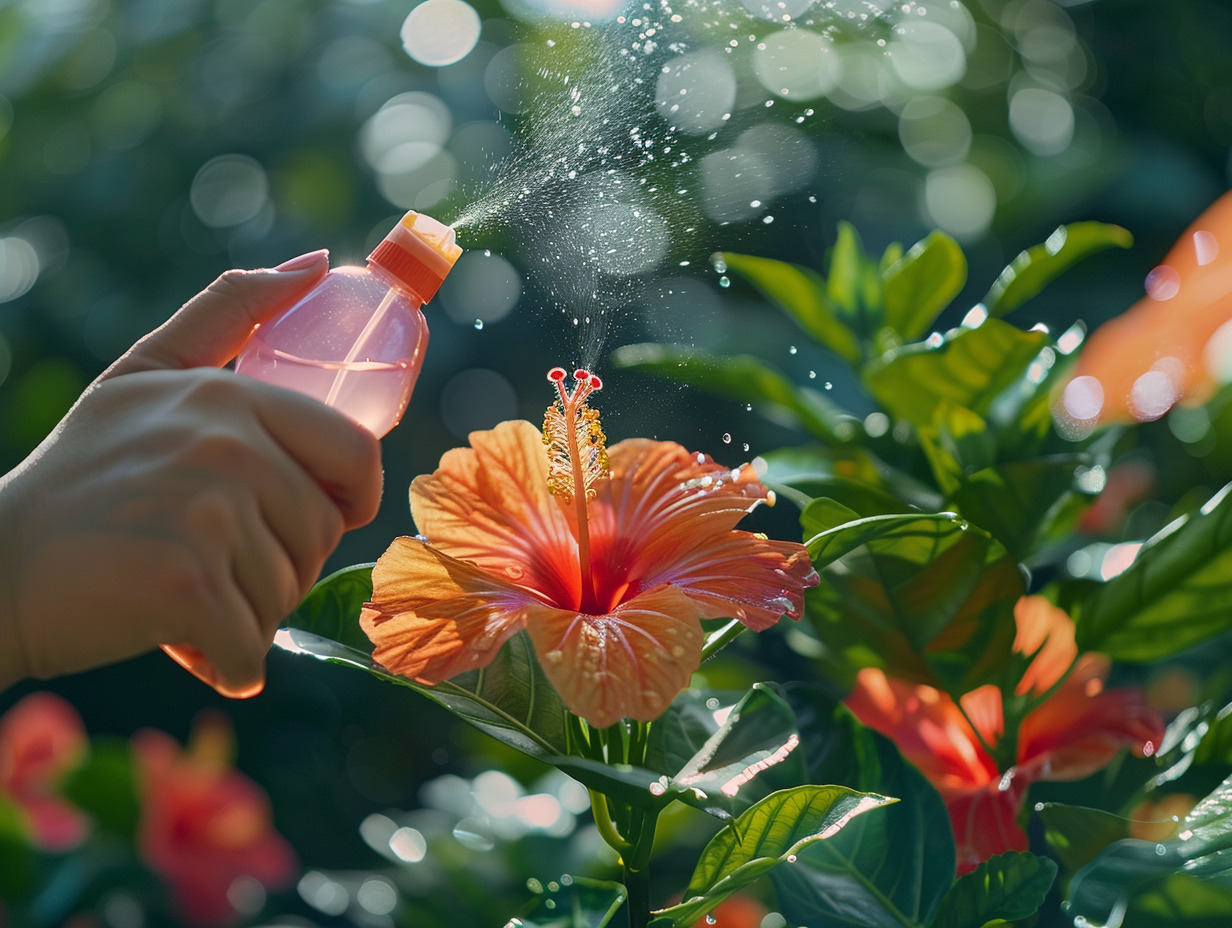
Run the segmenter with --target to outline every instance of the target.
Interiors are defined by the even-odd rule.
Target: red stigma
[[[554,367],[547,374],[547,379],[552,382],[561,383],[566,376],[566,371],[560,367]]]

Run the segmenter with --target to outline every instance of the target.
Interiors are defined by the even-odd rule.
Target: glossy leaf
[[[1132,244],[1132,234],[1118,226],[1096,222],[1080,222],[1058,227],[1045,242],[1023,251],[1002,271],[982,302],[992,317],[1004,316],[1038,293],[1050,282],[1070,267],[1089,255],[1111,247],[1129,248]]]
[[[822,584],[806,595],[806,614],[833,659],[833,671],[850,675],[863,666],[877,666],[899,679],[934,685],[955,696],[987,682],[997,682],[1010,656],[1016,631],[1012,608],[1026,588],[1016,565],[1002,546],[983,531],[947,513],[869,517],[816,534],[806,544],[821,566]],[[841,562],[831,563],[836,552],[842,552]]]
[[[840,221],[837,227],[836,241],[830,252],[826,285],[828,297],[839,315],[863,342],[868,342],[881,326],[882,308],[881,277],[879,270],[866,257],[858,234],[850,222]]]
[[[883,272],[885,323],[895,330],[903,342],[915,341],[929,330],[941,312],[961,291],[967,279],[967,262],[960,246],[949,235],[935,231],[915,245]]]
[[[1013,461],[982,469],[965,478],[949,498],[950,504],[973,523],[986,530],[1003,545],[1016,560],[1025,560],[1053,510],[1069,493],[1073,485],[1076,468],[1086,459],[1079,455],[1060,455],[1021,461]]]
[[[937,928],[980,928],[990,921],[999,920],[1012,922],[1028,918],[1038,911],[1055,880],[1057,868],[1051,860],[1030,853],[1008,852],[993,857],[979,864],[975,870],[960,877],[942,900],[933,920]]]
[[[1037,813],[1043,823],[1045,838],[1050,849],[1069,872],[1075,872],[1088,864],[1107,846],[1129,836],[1129,821],[1112,813],[1097,809],[1053,802],[1041,804]]]
[[[1039,331],[1023,331],[1001,320],[989,319],[977,328],[953,330],[937,348],[920,342],[888,353],[863,369],[864,384],[890,416],[919,426],[929,424],[939,403],[948,401],[985,417],[995,401],[1022,373],[1048,342],[1048,335]]]
[[[857,339],[852,332],[837,316],[826,290],[826,282],[823,277],[811,269],[781,261],[755,256],[726,252],[719,255],[729,270],[746,279],[768,299],[789,315],[818,343],[853,364],[860,360],[861,352]]]
[[[608,926],[627,898],[625,887],[618,883],[567,875],[545,885],[527,914],[511,919],[504,928],[604,928]]]
[[[1125,925],[1161,924],[1149,920],[1162,910],[1177,919],[1167,924],[1205,924],[1232,923],[1232,860],[1226,850],[1232,843],[1232,778],[1227,779],[1186,816],[1176,837],[1161,843],[1123,838],[1103,850],[1094,860],[1075,875],[1068,890],[1071,914],[1097,924],[1107,923],[1114,913],[1125,913]],[[1216,892],[1201,893],[1192,890],[1200,885]]]
[[[433,686],[426,686],[389,672],[375,663],[369,654],[319,634],[293,627],[280,630],[275,637],[274,645],[288,652],[307,655],[332,663],[359,668],[383,680],[409,688],[441,705],[460,718],[509,746],[541,760],[567,754],[566,710],[539,667],[528,638],[522,633],[507,642],[487,668],[467,673]]]
[[[752,403],[759,412],[786,424],[801,428],[826,441],[842,443],[856,435],[855,420],[813,388],[796,386],[781,373],[752,356],[716,357],[682,347],[653,344],[638,344],[620,347],[611,356],[615,366],[644,372],[730,398],[742,403]]]
[[[1100,650],[1124,661],[1154,661],[1194,646],[1232,627],[1232,611],[1227,606],[1232,586],[1232,483],[1213,496],[1201,509],[1174,522],[1144,544],[1130,568],[1099,587],[1083,602],[1077,629],[1077,640],[1082,650]]]
[[[787,686],[785,694],[796,710],[811,781],[835,783],[858,790],[897,797],[900,802],[852,822],[824,848],[802,854],[796,867],[777,869],[771,877],[779,888],[779,907],[790,924],[822,928],[829,926],[896,926],[929,924],[938,904],[955,879],[955,849],[948,812],[938,792],[917,769],[905,761],[891,740],[864,726],[818,686],[798,683]]]
[[[716,835],[703,851],[680,904],[657,912],[651,927],[670,926],[689,928],[725,898],[759,879],[781,865],[794,866],[805,849],[837,836],[853,819],[897,801],[884,796],[860,792],[843,787],[806,785],[776,792],[757,803]]]
[[[370,652],[373,646],[362,630],[358,621],[362,606],[373,596],[371,575],[374,564],[366,563],[341,569],[318,581],[285,623],[290,627],[311,632],[361,651]]]

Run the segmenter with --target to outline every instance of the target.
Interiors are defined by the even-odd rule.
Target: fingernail
[[[315,266],[328,259],[328,249],[319,249],[288,260],[276,266],[273,270],[283,272],[304,270]]]

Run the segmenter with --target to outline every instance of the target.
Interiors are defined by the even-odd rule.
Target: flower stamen
[[[543,428],[543,439],[548,455],[548,490],[567,504],[573,502],[576,512],[578,553],[583,603],[592,603],[595,597],[590,561],[587,501],[596,495],[595,484],[609,475],[609,462],[598,410],[589,407],[585,400],[603,386],[597,375],[580,368],[573,372],[574,386],[572,392],[565,389],[566,370],[557,366],[548,372],[547,379],[556,386],[558,398],[546,409]]]

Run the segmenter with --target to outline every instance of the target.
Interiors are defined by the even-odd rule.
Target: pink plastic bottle
[[[368,257],[366,267],[335,267],[301,301],[273,321],[261,325],[238,356],[235,369],[240,373],[310,395],[345,412],[380,438],[397,424],[406,408],[421,367],[429,333],[420,307],[431,299],[461,253],[452,229],[429,217],[410,210]]]
[[[431,299],[461,253],[452,229],[428,217],[410,210],[369,256],[365,268],[346,266],[331,269],[324,279],[284,314],[260,326],[235,360],[237,372],[310,395],[346,413],[381,438],[398,423],[408,404],[422,364],[429,333],[420,307]],[[195,646],[182,643],[162,647],[175,661],[225,696],[240,698],[255,695],[261,688],[237,689],[224,685],[209,659]]]

